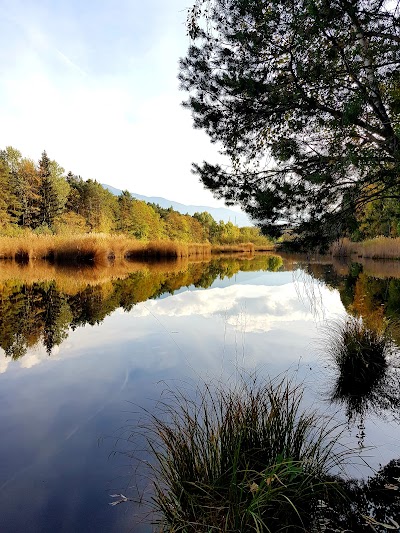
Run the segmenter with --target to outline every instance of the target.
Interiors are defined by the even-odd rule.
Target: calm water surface
[[[328,259],[311,261],[296,257],[258,256],[252,259],[220,258],[208,262],[116,265],[108,268],[62,269],[47,265],[18,266],[5,263],[0,264],[0,428],[0,532],[148,532],[152,530],[142,511],[131,502],[112,507],[110,494],[121,493],[133,497],[137,486],[146,491],[147,481],[136,474],[135,461],[120,451],[134,452],[132,443],[123,440],[141,419],[136,406],[151,409],[166,387],[184,387],[189,389],[201,380],[235,381],[239,373],[257,371],[259,376],[276,376],[287,371],[306,386],[306,402],[325,412],[335,413],[338,420],[348,423],[345,438],[374,469],[399,457],[399,389],[393,386],[397,378],[396,360],[388,361],[387,378],[373,394],[361,399],[356,409],[340,399],[329,402],[338,374],[323,348],[327,324],[349,313],[363,317],[371,328],[400,316],[400,263],[332,264]],[[365,467],[354,465],[352,475],[365,476]]]

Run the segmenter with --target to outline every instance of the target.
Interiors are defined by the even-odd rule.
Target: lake
[[[344,422],[346,443],[358,452],[350,468],[352,477],[370,476],[364,460],[374,469],[400,457],[398,364],[396,355],[389,361],[380,385],[354,403],[332,393],[339,374],[326,350],[328,328],[349,313],[362,317],[370,328],[400,319],[400,263],[365,261],[341,262],[323,258],[262,254],[251,257],[216,257],[206,262],[128,263],[83,268],[57,267],[46,262],[21,265],[5,262],[0,264],[0,425],[3,434],[0,443],[0,532],[150,532],[150,516],[133,502],[110,505],[115,499],[109,495],[121,494],[134,499],[138,492],[149,495],[150,481],[137,467],[148,457],[138,428],[166,389],[191,391],[202,381],[236,382],[242,374],[275,377],[288,372],[292,379],[305,384],[305,403]],[[395,328],[393,335],[400,342],[400,335]]]

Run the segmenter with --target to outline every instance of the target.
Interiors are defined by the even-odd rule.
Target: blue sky
[[[191,161],[216,160],[216,150],[204,133],[193,129],[190,113],[179,105],[186,95],[179,91],[177,76],[179,58],[185,54],[188,44],[185,27],[186,11],[191,4],[190,0],[0,0],[0,121],[0,147],[13,146],[32,159],[38,160],[43,149],[68,171],[141,194],[162,196],[185,203],[213,205],[223,205],[198,183],[198,178],[190,173]]]

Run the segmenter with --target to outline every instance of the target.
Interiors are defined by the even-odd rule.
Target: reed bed
[[[256,244],[255,242],[254,247],[255,251],[258,252],[271,252],[276,250],[276,246],[272,243],[268,244]]]
[[[16,237],[0,237],[0,259],[11,259],[21,263],[26,263],[32,260],[45,259],[59,263],[87,263],[106,264],[111,260],[125,258],[182,258],[192,256],[210,256],[211,248],[208,243],[182,243],[162,240],[158,241],[144,242],[121,235],[94,234],[89,234],[69,236],[59,235],[38,235],[32,234]]]
[[[255,245],[250,242],[247,243],[230,244],[220,245],[215,245],[217,244],[211,246],[211,251],[213,254],[238,253],[255,253]]]
[[[20,262],[26,262],[37,259],[50,259],[56,262],[88,262],[99,261],[115,257],[123,257],[126,251],[135,241],[120,235],[92,234],[86,234],[70,236],[56,235],[36,235],[31,233],[26,235],[18,237],[0,237],[0,257],[4,259],[13,259]]]
[[[316,531],[320,509],[329,506],[332,498],[342,497],[340,485],[331,474],[332,469],[340,469],[346,454],[337,450],[340,431],[335,424],[313,412],[302,410],[302,389],[285,379],[259,384],[256,380],[231,387],[219,384],[199,387],[195,395],[173,389],[165,394],[143,429],[154,460],[150,462],[154,483],[153,510],[158,518],[158,531],[164,533],[181,531],[186,533],[241,532]]]
[[[333,244],[330,249],[330,253],[334,256],[341,257],[350,257],[354,255],[365,258],[380,259],[400,259],[400,238],[392,238],[380,236],[373,239],[367,240],[360,242],[352,242],[346,238],[340,240]]]
[[[342,258],[350,257],[354,252],[355,254],[355,249],[353,245],[357,244],[352,242],[348,238],[344,238],[336,241],[330,246],[329,251],[330,255],[334,257],[338,257]]]
[[[186,243],[175,241],[169,241],[160,240],[156,241],[151,241],[138,248],[132,248],[126,253],[125,257],[130,258],[156,258],[154,259],[171,258],[176,259],[195,256],[199,257],[209,256],[211,253],[211,247],[209,243]]]

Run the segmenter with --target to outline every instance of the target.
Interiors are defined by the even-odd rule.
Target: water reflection
[[[98,268],[73,270],[45,265],[16,266],[6,263],[0,263],[0,344],[5,356],[0,362],[9,370],[0,376],[0,397],[3,407],[0,417],[4,437],[0,443],[0,486],[4,485],[0,510],[9,531],[31,531],[29,524],[35,524],[36,531],[58,531],[67,523],[70,531],[129,531],[124,518],[117,525],[113,522],[123,506],[111,508],[109,494],[126,491],[117,480],[108,491],[105,481],[115,477],[115,464],[107,462],[109,449],[99,448],[97,438],[109,435],[126,421],[127,400],[143,406],[149,398],[159,399],[160,391],[156,384],[163,380],[185,381],[202,373],[219,377],[223,366],[232,377],[235,364],[273,376],[292,368],[307,382],[307,401],[315,402],[321,388],[332,384],[322,372],[320,359],[315,352],[315,340],[320,331],[315,323],[346,313],[360,317],[372,329],[388,321],[395,321],[400,312],[400,266],[377,265],[332,263],[329,258],[315,261],[297,257],[257,256],[253,258],[214,258],[208,262],[179,262],[148,264],[117,264],[105,270]],[[386,464],[392,457],[398,457],[399,429],[381,419],[398,417],[397,361],[387,357],[365,365],[359,373],[355,368],[337,370],[337,399],[353,423],[366,422],[370,444],[381,446],[370,462]],[[32,497],[22,518],[16,503],[27,488]]]
[[[372,260],[367,260],[362,263],[354,263],[346,264],[333,261],[329,263],[299,262],[300,268],[314,278],[339,291],[340,297],[347,312],[352,315],[362,317],[366,325],[372,329],[377,330],[385,327],[385,321],[390,320],[392,327],[391,332],[396,342],[400,345],[400,262],[372,262]]]
[[[97,269],[86,268],[79,271],[78,280],[75,270],[62,269],[53,272],[53,278],[45,281],[35,281],[48,275],[48,264],[36,264],[33,273],[31,266],[18,267],[19,279],[8,279],[0,284],[0,346],[4,351],[6,356],[16,360],[26,355],[29,349],[42,344],[48,355],[67,338],[69,329],[101,323],[105,318],[118,308],[129,311],[138,303],[157,298],[166,293],[172,294],[183,287],[209,288],[216,279],[231,278],[240,271],[277,271],[282,265],[282,258],[274,255],[261,255],[250,259],[226,258],[214,259],[207,263],[187,263],[171,262],[167,263],[127,265],[138,270],[128,273],[120,268],[111,276],[108,268],[108,278]],[[4,277],[9,265],[2,272]],[[25,275],[27,282],[21,282]]]
[[[366,531],[374,531],[378,533],[383,533],[400,530],[400,500],[398,493],[400,486],[399,480],[400,472],[400,459],[393,459],[365,481],[352,480],[348,481],[341,480],[347,497],[338,497],[333,505],[322,508],[321,531],[328,533],[346,532],[357,533],[362,533]]]
[[[322,351],[333,373],[327,380],[334,380],[328,396],[329,400],[344,407],[349,426],[356,425],[359,446],[363,448],[366,435],[365,423],[368,412],[380,418],[400,422],[400,357],[399,353],[400,337],[400,265],[396,262],[390,264],[370,261],[347,264],[323,261],[313,262],[300,260],[302,280],[309,273],[308,285],[315,291],[315,286],[310,279],[317,280],[339,291],[341,300],[348,314],[347,318],[327,323]],[[308,290],[308,297],[312,299],[316,308],[321,302]]]

